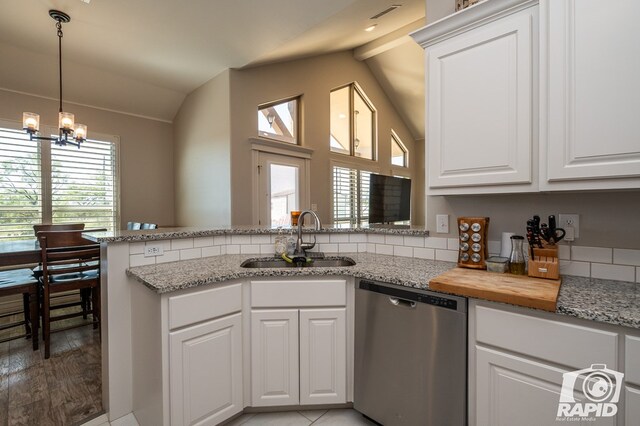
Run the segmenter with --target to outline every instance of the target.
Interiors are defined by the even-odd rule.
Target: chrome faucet
[[[306,257],[306,250],[312,249],[316,243],[316,239],[315,234],[313,238],[313,242],[304,242],[302,239],[302,228],[304,221],[304,216],[308,214],[315,218],[315,230],[318,231],[322,230],[321,222],[318,216],[314,211],[310,210],[305,210],[300,213],[298,220],[298,225],[296,245],[293,257]]]

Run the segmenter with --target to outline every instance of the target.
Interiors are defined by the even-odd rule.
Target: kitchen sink
[[[243,262],[240,266],[244,268],[280,268],[303,267],[307,268],[314,267],[345,267],[352,266],[356,264],[354,260],[348,257],[330,257],[326,258],[319,258],[315,259],[311,262],[301,263],[289,263],[282,259],[275,258],[253,259],[249,259]]]

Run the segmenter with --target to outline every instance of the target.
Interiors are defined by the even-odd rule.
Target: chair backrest
[[[127,226],[127,230],[140,230],[142,225],[141,223],[137,222],[128,222]]]
[[[43,231],[57,231],[78,230],[82,230],[86,227],[84,223],[71,223],[67,224],[45,224],[33,225],[35,235],[37,236],[38,232]]]
[[[84,238],[82,234],[86,232],[103,232],[107,230],[104,227],[99,229],[94,229],[51,231],[39,231],[36,235],[42,249],[46,248],[67,247],[72,247],[90,245],[100,245],[95,242]]]
[[[45,287],[45,298],[51,290],[56,292],[98,285],[100,278],[100,246],[98,244],[70,247],[47,247],[46,245],[42,247],[42,281]],[[49,290],[52,284],[56,284],[56,289]],[[48,240],[45,236],[43,240],[45,245]]]

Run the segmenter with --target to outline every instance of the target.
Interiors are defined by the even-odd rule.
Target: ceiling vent
[[[383,16],[397,9],[403,5],[397,4],[393,4],[395,5],[392,5],[388,8],[369,18],[372,19],[378,19]]]

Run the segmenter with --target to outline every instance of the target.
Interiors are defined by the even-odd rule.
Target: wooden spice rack
[[[529,259],[528,264],[528,276],[532,277],[557,280],[559,275],[558,247],[555,245],[549,245],[543,248],[533,248],[533,258]]]

